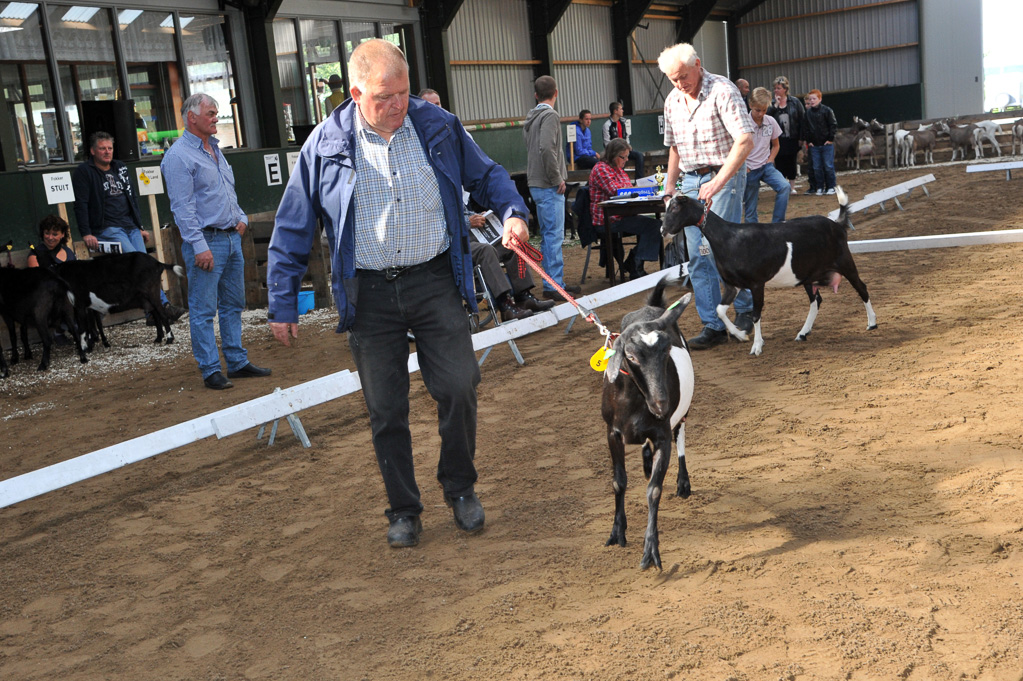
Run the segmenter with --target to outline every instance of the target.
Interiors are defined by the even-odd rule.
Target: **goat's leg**
[[[764,286],[761,285],[750,288],[753,304],[753,310],[752,314],[754,327],[754,339],[750,354],[757,356],[761,355],[764,343],[762,332],[761,321],[762,312],[764,301]]]
[[[872,307],[866,285],[860,278],[855,263],[852,258],[851,253],[846,252],[838,261],[838,270],[850,283],[859,295],[865,306],[868,320],[867,330],[873,330],[877,328],[876,316]]]
[[[32,359],[31,347],[28,341],[28,318],[20,326],[20,332],[23,348],[23,355],[24,359]],[[40,333],[40,338],[46,335],[46,333]]]
[[[720,303],[716,309],[717,314],[724,324],[729,333],[741,341],[745,341],[749,338],[746,333],[738,328],[734,324],[727,316],[728,309],[734,300],[740,290],[728,284],[724,283],[722,287],[722,294]]]
[[[674,436],[676,444],[678,463],[677,488],[676,495],[682,498],[688,498],[691,494],[691,484],[686,464],[685,455],[685,420],[683,419],[675,428]]]
[[[10,365],[15,365],[18,363],[19,359],[15,321],[13,317],[9,316],[4,316],[3,318],[6,326],[7,326],[9,334],[11,359]]]
[[[640,568],[644,570],[653,565],[659,570],[663,569],[659,552],[659,541],[657,521],[660,499],[662,494],[663,482],[670,460],[670,439],[659,437],[655,449],[651,478],[647,487],[648,515],[648,522],[644,542],[644,550]]]
[[[613,466],[613,485],[615,496],[615,508],[614,519],[611,534],[605,545],[609,546],[615,544],[622,547],[626,546],[626,535],[627,523],[624,508],[624,497],[627,486],[627,475],[624,460],[625,450],[623,437],[621,433],[608,426],[607,438]]]
[[[812,284],[809,282],[803,285],[810,302],[810,306],[807,318],[803,326],[795,338],[796,341],[806,341],[807,337],[810,333],[819,311],[819,308],[822,303],[822,298],[819,292],[815,290]]]
[[[42,342],[43,347],[41,361],[37,368],[38,372],[47,370],[50,362],[51,350],[53,338],[48,323],[47,315],[41,314],[39,309],[37,308],[35,317],[33,321],[34,326]],[[28,324],[23,324],[22,327],[23,333]]]

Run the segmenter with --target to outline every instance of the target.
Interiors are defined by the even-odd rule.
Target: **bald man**
[[[389,501],[387,542],[393,547],[410,547],[419,543],[423,506],[414,473],[409,414],[408,330],[414,334],[422,378],[438,409],[440,442],[438,478],[458,529],[471,534],[484,528],[484,510],[474,490],[478,370],[463,302],[476,309],[469,227],[461,200],[463,186],[502,218],[505,244],[513,237],[528,242],[525,206],[507,172],[480,151],[454,115],[419,98],[410,98],[408,66],[400,49],[380,39],[363,42],[353,52],[348,66],[351,96],[307,139],[278,209],[268,257],[269,321],[275,338],[287,346],[298,334],[297,296],[319,220],[324,225],[332,257],[332,289],[340,316],[338,331],[346,331],[370,417],[373,444]]]

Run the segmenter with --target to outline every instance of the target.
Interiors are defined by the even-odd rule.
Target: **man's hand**
[[[205,271],[212,271],[214,264],[214,258],[211,251],[208,250],[203,252],[195,254],[195,263],[197,267]]]
[[[140,230],[141,235],[144,241],[144,243],[149,244],[151,243],[151,235],[149,231],[145,230]]]
[[[92,234],[83,236],[83,240],[85,244],[90,251],[98,251],[98,239]]]
[[[239,221],[236,226],[236,231],[238,232],[239,236],[243,236],[246,230],[248,225],[243,221]]]
[[[290,338],[297,338],[298,323],[290,323],[270,322],[270,328],[275,338],[285,346],[291,347]]]
[[[527,243],[529,239],[528,227],[525,221],[517,217],[510,217],[505,221],[502,241],[502,245],[507,247],[513,235],[520,243]]]
[[[566,182],[562,180],[558,187],[556,193],[561,194],[565,194],[566,190]]]
[[[480,228],[484,225],[486,221],[482,214],[474,213],[469,216],[469,221],[470,227],[475,228]]]
[[[717,182],[720,175],[720,173],[710,181],[700,186],[698,197],[702,201],[707,202],[720,191],[720,184],[725,184]]]

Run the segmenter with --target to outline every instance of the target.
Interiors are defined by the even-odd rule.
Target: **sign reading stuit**
[[[283,182],[279,154],[264,154],[264,162],[267,184],[268,186],[281,185]]]
[[[288,152],[286,157],[288,166],[289,177],[293,174],[295,166],[297,165],[300,156],[300,152]]]
[[[139,192],[140,196],[164,194],[164,189],[161,170],[159,166],[152,166],[150,167],[140,167],[136,168],[136,174],[138,182]]]
[[[567,126],[566,141],[570,143],[576,141],[577,126],[573,122]]]
[[[75,198],[71,178],[71,172],[63,172],[59,173],[42,174],[48,204],[50,205],[70,202],[74,202]]]

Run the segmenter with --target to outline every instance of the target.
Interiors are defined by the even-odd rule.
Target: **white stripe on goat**
[[[786,242],[787,251],[785,261],[776,274],[764,284],[768,287],[783,287],[790,288],[798,285],[800,282],[793,271],[792,266],[793,245],[792,242]]]

